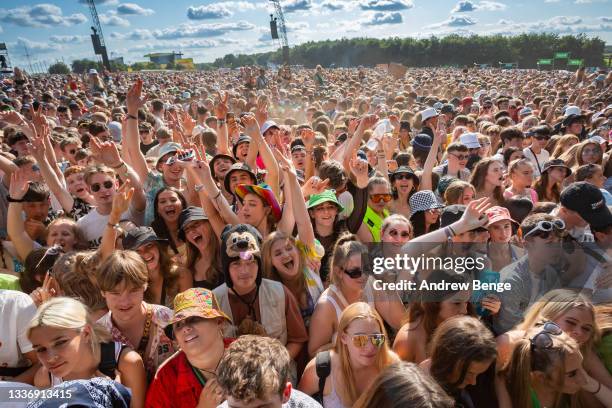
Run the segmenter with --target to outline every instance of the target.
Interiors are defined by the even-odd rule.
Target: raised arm
[[[122,181],[126,181],[129,180],[131,185],[134,189],[132,207],[137,211],[145,211],[146,199],[142,185],[141,180],[134,170],[123,161],[120,156],[116,146],[113,142],[99,142],[94,138],[92,138],[90,144],[93,155],[101,162],[115,170]]]
[[[141,97],[143,84],[142,79],[138,79],[134,85],[129,90],[126,98],[126,102],[128,111],[127,126],[127,145],[132,162],[135,171],[143,182],[147,179],[149,172],[145,158],[140,149],[139,141],[138,120],[138,109],[144,105],[146,101],[146,97]]]
[[[411,240],[402,247],[402,252],[411,256],[417,256],[430,250],[437,245],[446,241],[451,237],[477,228],[486,224],[488,218],[484,215],[486,210],[492,206],[489,196],[476,200],[474,200],[468,204],[466,210],[460,220],[459,220],[447,227],[438,229],[415,238]]]
[[[215,115],[218,121],[217,124],[218,153],[223,154],[231,154],[229,147],[228,134],[228,128],[226,120],[228,111],[228,106],[229,92],[226,92],[224,96],[219,91],[219,103],[215,107]]]
[[[113,202],[111,212],[109,216],[108,222],[103,233],[101,243],[99,248],[100,262],[102,262],[110,256],[115,249],[118,230],[122,214],[128,210],[135,190],[131,185],[131,181],[127,180],[117,191],[113,198]]]
[[[258,150],[263,161],[267,171],[266,180],[267,184],[270,186],[276,197],[280,197],[279,176],[279,167],[270,147],[264,140],[258,123],[254,116],[250,115],[245,115],[242,120],[246,127],[246,131],[249,136],[251,136],[252,140],[256,140],[258,145]]]
[[[61,179],[60,179],[47,160],[46,151],[46,145],[43,140],[43,137],[38,137],[33,139],[30,145],[30,150],[39,165],[41,173],[50,190],[60,203],[65,213],[68,214],[72,211],[74,204],[74,199],[65,186],[63,175]]]
[[[431,147],[423,167],[423,171],[421,175],[421,179],[420,183],[419,190],[432,190],[432,178],[433,168],[437,162],[437,157],[439,149],[442,143],[442,140],[445,134],[445,130],[443,130],[443,127],[439,127],[435,132]]]
[[[20,260],[24,261],[34,247],[34,242],[26,232],[24,228],[24,222],[22,218],[23,207],[22,202],[10,202],[8,208],[7,219],[7,226],[8,234],[15,247]],[[15,200],[22,200],[29,188],[29,183],[26,177],[25,173],[21,168],[12,173],[11,177],[11,181],[9,189],[9,198]]]

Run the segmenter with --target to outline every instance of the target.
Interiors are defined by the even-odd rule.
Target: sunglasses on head
[[[385,335],[381,333],[375,334],[359,334],[351,335],[352,342],[354,346],[358,348],[362,348],[366,346],[369,342],[373,345],[378,348],[382,347],[385,343],[386,339]]]
[[[562,231],[566,228],[564,221],[560,219],[557,219],[553,221],[541,221],[537,223],[535,227],[524,235],[523,238],[536,234],[541,237],[545,239],[549,237],[554,228],[558,231]]]
[[[535,139],[540,140],[549,140],[550,138],[550,136],[545,135],[541,135],[537,134],[533,136]]]
[[[554,343],[552,336],[557,336],[563,334],[562,329],[558,325],[553,322],[546,322],[542,327],[541,331],[530,339],[531,348],[548,349],[552,347]]]
[[[370,198],[374,203],[389,202],[392,200],[392,195],[390,194],[374,194],[370,195]]]
[[[102,183],[96,183],[92,184],[91,189],[94,192],[98,192],[102,187],[102,185],[105,189],[109,189],[113,187],[114,183],[110,180],[107,180]]]
[[[355,267],[357,268],[347,269],[345,269],[343,270],[345,274],[347,274],[350,278],[355,279],[361,278],[363,274],[363,270],[359,267]]]

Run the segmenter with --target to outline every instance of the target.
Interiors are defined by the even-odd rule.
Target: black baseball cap
[[[595,186],[587,182],[574,182],[563,190],[560,196],[560,203],[565,207],[578,213],[589,225],[600,228],[612,225],[612,214],[606,204],[605,199],[601,191]]]
[[[122,242],[123,248],[127,250],[135,250],[145,244],[152,242],[167,242],[167,240],[158,238],[158,237],[154,230],[150,227],[137,227],[132,229],[131,229],[123,239]]]
[[[187,225],[192,222],[202,220],[208,220],[208,217],[205,213],[201,207],[190,206],[181,211],[178,221],[179,228],[178,233],[178,238],[184,241],[185,239],[185,233],[184,231]]]

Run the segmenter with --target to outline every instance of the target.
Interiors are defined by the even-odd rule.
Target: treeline
[[[314,68],[318,63],[326,67],[332,65],[348,67],[361,65],[370,66],[383,63],[396,62],[412,67],[443,66],[471,66],[475,63],[488,64],[497,67],[498,62],[518,63],[519,68],[537,68],[536,61],[543,58],[553,58],[555,52],[569,52],[572,59],[583,59],[586,66],[602,66],[605,42],[598,38],[590,38],[583,34],[560,36],[555,34],[533,33],[514,36],[466,36],[452,35],[441,38],[435,37],[421,39],[409,38],[393,38],[383,39],[361,38],[309,42],[290,48],[290,63]],[[216,60],[211,64],[200,64],[201,68],[216,68],[225,67],[234,68],[247,65],[265,65],[269,62],[276,64],[282,63],[282,52],[278,50],[273,52],[247,55],[243,54],[236,55],[230,54]]]

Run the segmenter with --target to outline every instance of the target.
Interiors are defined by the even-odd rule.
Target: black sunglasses
[[[406,173],[401,173],[394,176],[395,180],[408,180],[412,179],[412,176]]]
[[[344,273],[348,275],[349,277],[353,279],[357,279],[361,277],[363,275],[363,271],[361,268],[357,267],[349,270],[348,269],[344,269]]]
[[[100,183],[96,183],[92,184],[91,189],[93,192],[97,192],[101,189],[102,185],[105,189],[109,189],[112,188],[114,184],[112,181],[108,180],[107,180],[101,184]]]
[[[558,325],[553,322],[546,322],[543,326],[541,331],[530,339],[531,346],[532,348],[547,349],[552,347],[554,343],[552,336],[557,336],[562,334],[562,329]]]

